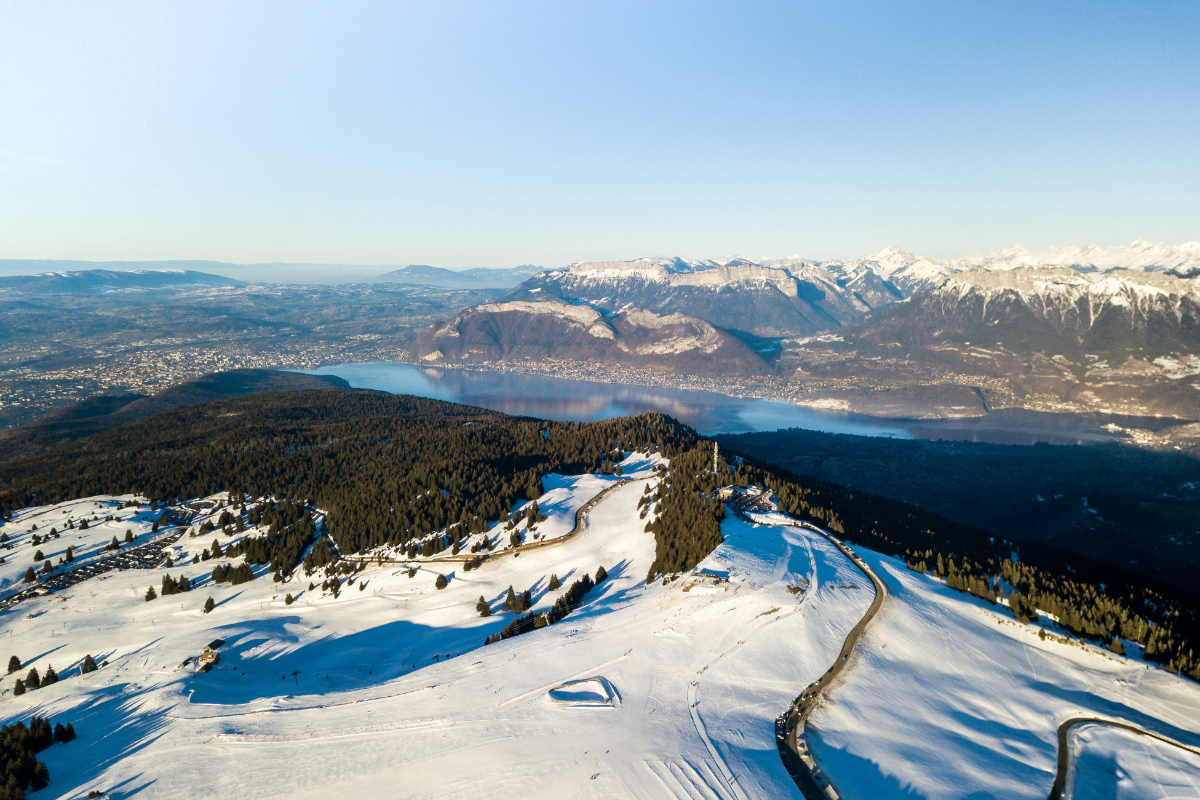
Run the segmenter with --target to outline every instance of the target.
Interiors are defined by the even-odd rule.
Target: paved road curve
[[[1071,730],[1075,726],[1085,724],[1100,724],[1128,731],[1154,739],[1200,756],[1200,748],[1183,744],[1170,738],[1129,723],[1097,717],[1080,716],[1067,719],[1058,727],[1058,756],[1056,776],[1048,800],[1061,800],[1065,789],[1067,776],[1069,772],[1071,752],[1069,739]]]
[[[545,540],[536,541],[496,551],[484,551],[479,553],[461,552],[456,555],[438,556],[420,560],[413,560],[375,555],[354,555],[344,556],[345,560],[384,564],[393,564],[407,567],[452,562],[463,562],[476,559],[487,560],[560,544],[566,542],[579,533],[585,526],[587,513],[612,492],[634,481],[641,480],[653,480],[657,475],[643,478],[627,478],[619,480],[607,487],[589,500],[576,511],[574,527],[565,535]]]
[[[809,523],[792,521],[790,525],[814,531],[827,539],[870,579],[875,589],[875,598],[866,613],[850,631],[835,662],[825,674],[805,690],[776,722],[777,745],[785,766],[803,796],[808,800],[836,800],[839,796],[814,761],[804,738],[804,729],[807,718],[816,707],[822,693],[848,664],[850,655],[863,631],[882,605],[886,593],[883,584],[873,573],[851,550],[825,531]],[[742,514],[748,507],[760,505],[765,499],[765,495],[759,495],[731,505],[735,512]]]

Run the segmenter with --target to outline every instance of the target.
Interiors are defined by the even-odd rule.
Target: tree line
[[[1120,638],[1143,645],[1145,657],[1172,671],[1200,681],[1200,599],[1191,593],[1137,573],[1035,541],[997,537],[981,529],[957,523],[913,505],[857,491],[767,465],[747,455],[737,470],[737,482],[768,486],[777,494],[783,510],[795,517],[822,526],[844,538],[884,554],[901,556],[909,568],[945,579],[948,586],[996,602],[1006,582],[1011,588],[1006,598],[1017,619],[1034,621],[1039,610],[1055,616],[1060,626],[1075,635],[1102,643],[1118,653],[1123,651]]]
[[[48,717],[33,716],[27,724],[23,722],[0,726],[0,800],[25,800],[27,791],[37,791],[46,787],[50,779],[49,771],[44,763],[35,756],[56,742],[65,744],[75,739],[76,735],[72,725],[58,723],[52,728]]]
[[[312,539],[304,516],[314,505],[327,510],[326,531],[343,554],[384,545],[451,547],[466,534],[508,516],[516,501],[537,498],[546,473],[580,474],[612,468],[622,451],[658,451],[671,460],[670,470],[643,506],[655,543],[655,560],[648,579],[689,570],[720,544],[724,508],[714,490],[726,483],[765,485],[775,491],[785,511],[880,552],[902,556],[912,568],[936,573],[953,586],[986,597],[1003,580],[1020,592],[1014,611],[1026,602],[1057,616],[1067,631],[1111,643],[1118,636],[1144,645],[1147,658],[1200,680],[1200,627],[1194,594],[1044,544],[997,537],[911,505],[794,474],[747,457],[733,470],[721,462],[713,473],[711,444],[671,418],[655,413],[590,423],[554,422],[515,417],[440,401],[365,391],[345,390],[259,395],[169,411],[0,467],[0,513],[89,495],[139,493],[167,503],[228,490],[235,497],[273,497],[272,506],[255,509],[276,531],[236,547],[258,563],[271,563],[276,572],[294,567]],[[318,544],[309,551],[314,563],[332,556]],[[247,579],[245,564],[230,580]]]
[[[551,472],[574,474],[600,470],[616,450],[655,449],[672,452],[687,429],[660,413],[584,424],[530,420],[428,399],[350,390],[261,395],[169,411],[0,467],[0,512],[98,493],[137,492],[167,504],[228,490],[234,497],[273,497],[275,501],[310,502],[328,511],[327,530],[343,553],[361,552],[374,547],[422,542],[432,533],[449,529],[461,535],[506,516],[517,501],[541,495],[541,477]],[[296,549],[282,543],[265,545],[280,562],[291,563]]]

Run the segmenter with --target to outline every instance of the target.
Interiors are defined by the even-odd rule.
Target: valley
[[[1200,294],[1199,3],[703,3],[70,3],[0,3],[0,220],[0,800],[1200,800]]]
[[[148,393],[212,371],[244,368],[307,369],[359,361],[389,361],[575,377],[588,380],[701,389],[891,419],[972,419],[1001,409],[1171,418],[1180,424],[1170,435],[1142,427],[1128,433],[1145,446],[1195,448],[1200,437],[1191,424],[1200,420],[1200,312],[1196,283],[1200,257],[1194,243],[1175,246],[1136,242],[1124,247],[992,251],[947,261],[918,256],[894,246],[860,259],[651,259],[575,263],[564,269],[475,270],[460,274],[421,265],[396,270],[367,283],[310,286],[247,284],[199,272],[139,272],[131,283],[103,270],[4,279],[0,295],[14,300],[0,314],[0,420],[17,425],[100,392]]]

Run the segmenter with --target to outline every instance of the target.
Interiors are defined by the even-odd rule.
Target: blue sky
[[[865,255],[891,243],[944,258],[1007,245],[1120,244],[1138,238],[1176,243],[1200,238],[1200,3],[1083,3],[353,3],[326,3],[0,3],[0,258],[123,260],[158,259],[510,266],[656,254],[842,257]]]

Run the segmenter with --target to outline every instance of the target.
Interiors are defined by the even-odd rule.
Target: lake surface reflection
[[[835,433],[911,438],[911,434],[895,422],[846,413],[810,410],[782,401],[737,398],[713,392],[594,382],[533,375],[377,362],[328,366],[307,373],[342,377],[353,387],[420,396],[477,406],[510,414],[559,420],[592,421],[653,411],[665,413],[705,434],[777,430],[781,428],[796,427]]]
[[[663,412],[706,434],[769,431],[792,427],[834,433],[903,438],[940,439],[1022,445],[1039,443],[1074,444],[1117,440],[1120,436],[1102,427],[1109,421],[1145,427],[1162,426],[1162,422],[1095,415],[1055,414],[1012,409],[995,411],[981,418],[937,421],[885,419],[843,412],[807,409],[785,401],[738,398],[714,392],[594,382],[539,375],[417,366],[402,363],[372,362],[323,367],[307,373],[342,377],[353,387],[433,398],[482,407],[510,414],[560,420],[592,421],[653,411]]]

